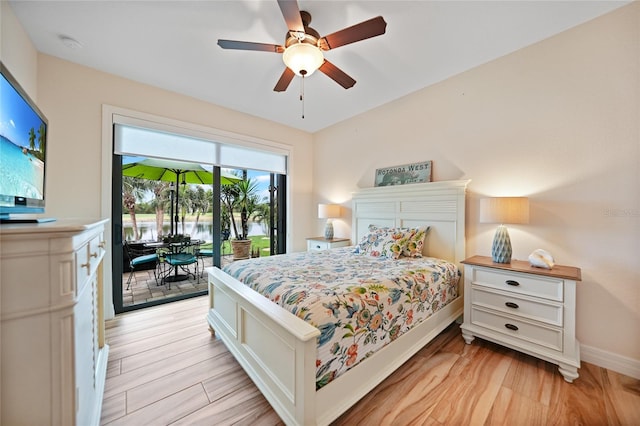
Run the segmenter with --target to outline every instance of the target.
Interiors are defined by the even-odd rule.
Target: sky
[[[29,105],[9,83],[6,79],[4,75],[0,79],[0,134],[15,144],[21,146],[29,147],[29,131],[32,127],[36,134],[36,149],[39,149],[39,144],[37,139],[38,131],[42,121]]]

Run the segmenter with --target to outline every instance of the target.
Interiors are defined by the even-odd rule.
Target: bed
[[[253,290],[230,275],[216,268],[208,268],[209,308],[207,319],[212,333],[216,332],[286,424],[291,425],[326,425],[337,418],[461,315],[463,310],[462,277],[454,299],[401,335],[317,390],[316,385],[318,342],[322,334],[319,329]],[[429,230],[422,251],[424,256],[443,259],[459,266],[465,255],[465,194],[468,181],[464,180],[361,189],[352,196],[352,239],[355,244],[369,232],[369,226],[414,228],[428,226]]]

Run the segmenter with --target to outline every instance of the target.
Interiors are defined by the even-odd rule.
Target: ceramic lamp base
[[[328,221],[327,222],[325,228],[324,235],[325,239],[333,239],[334,237],[334,231],[332,222]]]
[[[510,263],[512,254],[512,249],[510,240],[508,232],[506,226],[500,225],[497,229],[494,238],[492,246],[492,258],[493,262],[498,263]]]

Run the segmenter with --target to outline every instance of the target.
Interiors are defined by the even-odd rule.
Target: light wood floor
[[[566,383],[553,365],[478,339],[468,346],[464,343],[458,327],[454,324],[412,358],[334,423],[340,425],[640,425],[640,381],[584,362],[578,379],[572,384]],[[121,315],[107,323],[107,338],[110,345],[109,363],[102,417],[102,425],[223,425],[230,424],[253,425],[279,425],[283,423],[220,341],[210,335],[205,318],[207,306],[206,296]]]

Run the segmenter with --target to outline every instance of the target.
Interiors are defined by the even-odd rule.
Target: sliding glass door
[[[113,279],[113,302],[117,313],[205,294],[207,290],[206,275],[202,274],[203,268],[210,266],[221,266],[234,260],[230,240],[241,237],[244,218],[248,237],[251,241],[250,256],[265,256],[286,252],[286,174],[273,171],[230,166],[225,168],[213,162],[221,157],[243,164],[272,164],[272,168],[283,171],[287,160],[281,156],[226,144],[217,144],[178,134],[169,134],[150,129],[122,128],[114,132],[114,150],[112,167]],[[193,250],[196,261],[179,269],[167,264],[166,255],[176,241],[187,241],[198,248]],[[248,211],[238,209],[238,189],[250,187]],[[167,280],[169,270],[181,279]],[[194,152],[185,156],[185,146]],[[180,153],[173,159],[170,152]],[[183,149],[174,149],[182,144]]]

